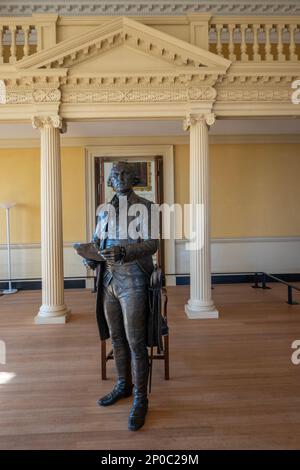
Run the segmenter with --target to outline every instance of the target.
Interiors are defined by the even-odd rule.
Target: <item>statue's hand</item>
[[[93,260],[83,259],[83,263],[85,266],[86,267],[90,269],[95,270],[97,268],[98,264],[98,262]]]
[[[118,246],[119,245],[108,248],[107,248],[101,251],[101,255],[105,258],[108,263],[114,263],[119,261],[123,259],[125,255],[125,251],[124,247]]]

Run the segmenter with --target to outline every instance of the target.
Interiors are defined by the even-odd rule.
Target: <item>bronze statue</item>
[[[111,337],[116,368],[118,377],[116,385],[110,393],[97,401],[100,406],[109,406],[123,398],[131,396],[133,391],[134,399],[128,422],[129,430],[135,431],[143,426],[148,407],[147,389],[149,368],[147,344],[147,325],[148,291],[149,280],[153,269],[152,255],[158,250],[158,238],[151,238],[151,202],[138,196],[132,189],[137,182],[133,167],[125,162],[119,162],[112,167],[109,178],[108,183],[116,192],[110,204],[114,211],[114,219],[104,203],[100,208],[94,238],[95,247],[99,247],[98,257],[93,255],[93,259],[85,260],[85,264],[93,269],[99,267],[97,279],[97,302],[96,309],[98,325],[101,339],[105,340]],[[128,214],[130,207],[136,204],[145,209],[136,227],[139,232],[138,236],[132,236],[129,229],[134,217]],[[124,216],[121,223],[121,204],[125,199],[128,207],[124,226]],[[113,237],[109,231],[111,224],[115,230]],[[124,229],[128,233],[124,237]]]

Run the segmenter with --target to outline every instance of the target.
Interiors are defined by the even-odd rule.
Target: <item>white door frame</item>
[[[174,158],[173,145],[118,145],[116,146],[99,145],[95,146],[85,146],[85,177],[86,199],[86,240],[90,242],[94,230],[96,209],[95,200],[95,158],[118,157],[122,158],[126,157],[130,158],[162,156],[163,160],[163,202],[171,206],[174,204]],[[173,238],[168,240],[164,240],[165,270],[166,274],[175,274],[175,239]],[[175,275],[168,275],[166,278],[166,285],[176,285],[176,279]]]

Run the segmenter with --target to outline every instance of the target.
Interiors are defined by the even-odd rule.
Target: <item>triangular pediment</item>
[[[65,40],[50,48],[36,53],[17,62],[16,67],[22,70],[27,69],[54,69],[65,68],[75,72],[107,73],[124,72],[128,73],[159,72],[179,70],[190,73],[208,73],[216,74],[225,72],[230,65],[229,61],[212,53],[150,27],[146,26],[140,22],[123,17],[110,21],[82,35]]]
[[[152,56],[142,51],[137,50],[127,45],[120,45],[120,46],[95,57],[89,58],[76,64],[71,67],[72,72],[78,73],[82,72],[86,73],[87,72],[96,73],[101,71],[102,74],[127,73],[153,72],[164,72],[171,71],[178,67],[173,64],[167,62],[160,58]]]

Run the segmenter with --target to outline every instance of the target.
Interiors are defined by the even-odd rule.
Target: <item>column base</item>
[[[42,306],[39,312],[34,318],[34,323],[37,324],[64,324],[68,322],[70,318],[71,314],[71,310],[66,308],[60,311],[55,315],[54,316],[52,311],[48,312],[44,310],[46,309]]]
[[[219,318],[219,313],[213,303],[207,303],[207,302],[201,305],[199,301],[195,303],[195,302],[192,303],[189,299],[188,304],[185,305],[185,312],[190,319],[215,319]]]

